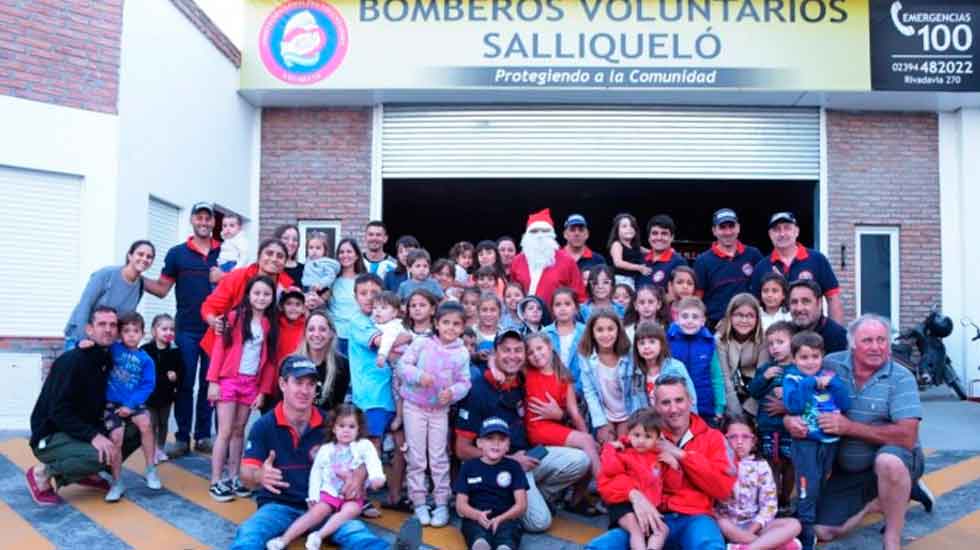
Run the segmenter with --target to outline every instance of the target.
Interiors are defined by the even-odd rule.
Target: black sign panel
[[[980,91],[980,0],[870,0],[870,37],[872,86],[874,90],[926,91],[951,91],[974,92]]]

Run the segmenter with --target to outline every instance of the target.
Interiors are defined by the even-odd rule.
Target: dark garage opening
[[[454,242],[465,240],[473,242],[509,235],[519,239],[524,230],[528,213],[550,207],[560,237],[565,216],[581,212],[591,224],[589,246],[604,254],[612,220],[619,212],[629,212],[638,218],[642,233],[648,219],[658,213],[668,213],[678,225],[676,248],[688,255],[704,250],[713,239],[710,229],[712,212],[723,207],[734,208],[739,215],[742,241],[757,246],[765,253],[772,249],[767,233],[768,217],[775,212],[787,210],[796,213],[801,229],[800,241],[812,247],[816,233],[815,220],[817,199],[815,182],[781,181],[642,180],[497,179],[396,179],[383,182],[383,218],[389,230],[391,249],[397,236],[413,234],[434,257],[443,257]]]

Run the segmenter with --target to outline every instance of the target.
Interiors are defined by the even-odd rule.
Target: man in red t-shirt
[[[511,267],[511,278],[522,286],[527,294],[534,294],[543,300],[546,305],[550,305],[552,295],[557,288],[568,287],[574,291],[580,304],[586,300],[585,288],[580,271],[574,259],[559,247],[549,208],[529,215],[526,232],[521,240],[521,253],[515,257]]]

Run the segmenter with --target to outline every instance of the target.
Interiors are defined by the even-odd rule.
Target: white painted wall
[[[149,195],[181,208],[181,234],[189,235],[188,208],[195,202],[205,199],[254,221],[258,219],[256,164],[253,160],[259,138],[258,111],[238,96],[239,72],[169,1],[126,2],[124,9],[121,56],[119,110],[119,175],[116,250],[124,250],[132,240],[145,237]],[[254,254],[257,223],[246,223]],[[177,242],[158,244],[158,261],[162,261],[165,250]]]
[[[954,320],[955,331],[946,341],[949,354],[968,390],[972,380],[980,378],[980,342],[970,342],[975,332],[960,326],[960,319],[967,315],[980,325],[980,286],[976,271],[980,265],[980,250],[975,243],[980,236],[980,163],[980,109],[973,108],[939,114],[940,197],[942,244],[942,284],[944,312]],[[973,395],[980,396],[980,382],[976,391]]]
[[[0,165],[73,175],[83,177],[82,199],[80,206],[81,230],[76,242],[65,243],[65,247],[79,247],[81,261],[78,276],[80,290],[92,271],[103,266],[121,262],[122,256],[114,252],[112,235],[116,232],[117,205],[115,200],[117,181],[119,138],[119,121],[117,116],[15,98],[7,96],[0,96],[0,149]],[[25,238],[29,233],[29,228],[25,228]]]

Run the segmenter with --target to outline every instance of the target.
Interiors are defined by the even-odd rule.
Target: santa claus
[[[558,246],[553,221],[550,214],[550,209],[544,209],[529,216],[525,233],[521,240],[521,253],[515,256],[511,268],[511,279],[522,285],[526,293],[535,295],[542,299],[546,304],[550,304],[552,295],[557,288],[564,287],[571,288],[575,293],[580,304],[587,299],[581,273],[574,259]]]

